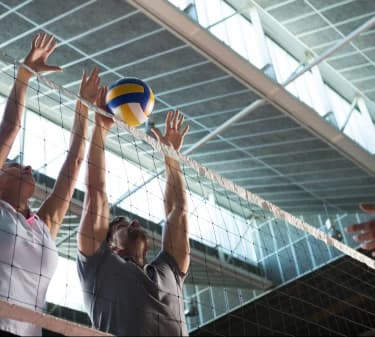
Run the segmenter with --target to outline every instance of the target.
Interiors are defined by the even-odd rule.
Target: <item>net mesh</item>
[[[317,280],[307,278],[312,272],[346,255],[345,264],[358,269],[358,263],[366,265],[364,276],[343,272],[338,261],[328,267],[341,277],[335,278],[321,272],[321,278],[327,283],[339,282],[340,292],[367,299],[370,305],[374,305],[372,298],[361,290],[346,284],[346,278],[355,283],[374,276],[375,261],[358,250],[352,239],[343,232],[347,224],[363,221],[367,218],[360,214],[337,214],[333,211],[301,217],[285,212],[276,206],[219,175],[190,158],[161,145],[141,130],[128,127],[118,119],[107,139],[107,185],[112,217],[124,215],[138,218],[149,236],[148,261],[152,260],[160,252],[164,225],[163,194],[165,186],[164,155],[169,154],[180,161],[187,189],[190,228],[191,264],[183,289],[185,311],[177,314],[185,322],[190,330],[221,335],[224,324],[228,336],[238,333],[273,334],[298,333],[298,325],[306,325],[305,334],[326,332],[344,334],[351,331],[353,324],[365,329],[373,329],[373,315],[370,310],[362,309],[360,302],[349,304],[345,296],[320,287]],[[35,211],[49,194],[69,148],[69,131],[73,123],[75,94],[38,75],[29,85],[26,112],[20,135],[10,154],[10,158],[18,157],[19,161],[32,165],[37,183],[36,191],[30,205]],[[40,307],[38,303],[21,303],[29,308],[4,301],[0,302],[0,316],[25,320],[49,330],[68,335],[104,335],[99,331],[90,330],[71,321],[82,321],[78,314],[63,321],[47,314],[63,316],[62,307],[84,311],[82,293],[75,267],[77,252],[76,235],[78,231],[84,193],[85,162],[69,209],[56,241],[60,258],[58,269],[49,290],[51,302],[47,307]],[[2,92],[7,92],[14,81],[18,63],[2,53],[0,80]],[[355,307],[360,318],[350,318],[336,307]],[[334,327],[324,321],[327,315],[337,322]],[[2,300],[12,300],[9,291],[1,294]],[[271,300],[267,297],[271,290],[278,296]],[[300,290],[303,285],[309,288],[308,296]],[[11,270],[20,270],[19,266],[11,262]],[[89,119],[91,128],[95,117],[90,112]],[[297,280],[298,286],[287,288]],[[316,303],[311,294],[320,297]],[[142,308],[137,308],[142,316]],[[300,310],[291,310],[294,306]],[[367,286],[372,289],[370,281]]]

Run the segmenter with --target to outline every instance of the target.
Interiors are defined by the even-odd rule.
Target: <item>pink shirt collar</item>
[[[35,220],[39,219],[38,218],[37,214],[31,212],[29,217],[27,218],[25,217],[26,222],[31,226],[34,224]],[[0,202],[4,204],[7,207],[12,210],[12,211],[22,215],[23,216],[20,212],[17,212],[17,211],[12,205],[7,202],[3,200],[0,200]]]

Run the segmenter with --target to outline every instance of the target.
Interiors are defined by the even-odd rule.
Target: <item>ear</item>
[[[118,247],[112,244],[110,246],[111,251],[116,254],[118,254],[118,253],[120,250]]]

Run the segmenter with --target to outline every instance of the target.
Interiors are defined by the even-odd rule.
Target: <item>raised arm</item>
[[[77,237],[79,251],[87,256],[92,256],[97,250],[106,237],[109,225],[110,218],[107,194],[106,191],[106,176],[105,153],[105,143],[107,135],[114,122],[111,118],[106,117],[97,113],[95,117],[95,124],[89,149],[87,164],[86,191],[80,227]],[[105,100],[107,89],[101,88],[98,95],[97,106],[105,110]]]
[[[179,162],[170,157],[165,156],[166,178],[166,184],[164,196],[164,205],[166,216],[166,223],[163,232],[163,239],[162,246],[164,250],[174,257],[178,265],[181,272],[187,273],[190,262],[189,230],[188,225],[188,208],[185,184],[184,179]],[[165,135],[162,135],[158,129],[151,129],[158,140],[166,145],[171,146],[177,151],[180,151],[185,136],[189,129],[189,125],[181,129],[185,118],[177,111],[173,114],[170,110],[166,118]]]
[[[375,250],[375,217],[374,217],[368,221],[361,223],[352,225],[346,228],[347,232],[356,235],[352,238],[359,243],[360,243],[362,248],[368,250]],[[375,204],[361,204],[360,207],[364,212],[371,214],[375,214]],[[375,259],[375,251],[371,254]]]
[[[59,228],[68,209],[78,177],[80,168],[85,156],[85,148],[88,137],[88,107],[82,102],[79,99],[76,104],[74,121],[71,133],[70,144],[67,156],[65,160],[58,176],[52,192],[48,197],[39,210],[38,214],[45,222],[49,228],[53,238],[56,238]],[[85,71],[83,72],[79,95],[84,99],[93,104],[97,97],[99,89],[99,72],[96,67],[92,72],[90,76],[87,76]]]
[[[0,125],[0,168],[2,168],[7,158],[20,129],[25,106],[28,84],[29,81],[33,74],[21,66],[17,72],[16,79],[8,99],[1,124]],[[52,36],[47,36],[44,32],[42,35],[38,34],[33,38],[31,50],[24,60],[24,63],[36,72],[57,71],[61,71],[61,68],[56,66],[50,66],[46,64],[48,57],[52,54],[56,47],[56,42]]]

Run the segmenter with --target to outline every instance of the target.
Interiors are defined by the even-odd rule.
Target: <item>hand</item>
[[[49,36],[45,33],[41,34],[37,34],[34,38],[32,42],[32,46],[31,50],[25,59],[24,63],[36,72],[58,71],[62,71],[61,67],[55,66],[51,66],[46,64],[48,57],[52,54],[56,47],[57,43],[52,35]],[[23,68],[30,77],[33,75],[24,68]]]
[[[368,250],[375,250],[375,218],[366,222],[352,225],[346,228],[347,233],[356,234],[353,238],[356,242],[360,243],[362,248]],[[375,213],[375,204],[361,204],[360,207],[362,210],[368,213]],[[373,252],[371,256],[375,257],[375,252]]]
[[[90,103],[93,104],[96,100],[99,93],[100,78],[99,77],[99,69],[95,67],[88,78],[86,71],[84,69],[83,72],[80,89],[79,93],[80,97],[81,97],[86,100]]]
[[[114,119],[110,117],[105,116],[100,113],[96,112],[95,119],[96,125],[104,129],[108,130],[112,127],[114,123]],[[103,110],[107,111],[106,100],[107,90],[108,90],[106,86],[102,86],[104,87],[100,87],[97,97],[96,102],[97,107]]]
[[[359,206],[362,211],[369,213],[371,213],[375,214],[375,204],[365,203],[361,203]]]
[[[154,134],[158,141],[168,146],[172,146],[176,151],[180,151],[183,143],[184,138],[187,133],[189,129],[189,125],[186,125],[182,131],[181,129],[184,121],[184,117],[177,109],[174,113],[171,111],[168,112],[165,123],[166,127],[165,128],[165,135],[163,136],[160,131],[156,128],[151,129],[152,133]]]

